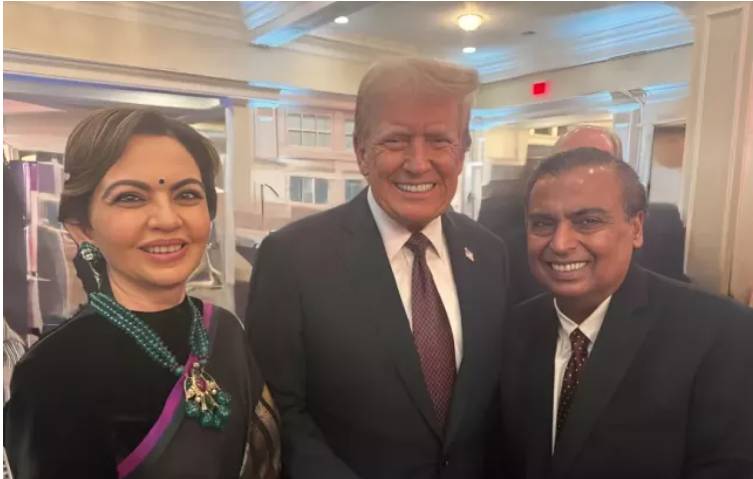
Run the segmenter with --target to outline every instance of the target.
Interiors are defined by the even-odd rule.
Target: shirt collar
[[[370,187],[367,193],[367,199],[369,207],[374,218],[383,241],[388,259],[392,260],[401,250],[412,234],[409,230],[389,216],[381,207],[376,200]],[[439,216],[427,224],[421,231],[430,241],[433,249],[441,259],[443,248],[439,247],[442,243],[443,238],[441,216]]]
[[[555,297],[554,304],[557,316],[559,320],[559,332],[569,336],[576,328],[586,335],[592,344],[594,344],[598,335],[612,297],[611,294],[583,321],[579,324],[573,321],[560,310]]]

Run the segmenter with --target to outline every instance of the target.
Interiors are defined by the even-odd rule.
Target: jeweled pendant
[[[194,419],[198,417],[200,413],[200,408],[195,402],[191,401],[186,401],[185,405],[185,409],[186,413],[189,417],[194,418]]]
[[[220,389],[215,380],[207,373],[199,362],[194,362],[191,369],[184,382],[185,411],[188,416],[198,420],[201,425],[208,428],[222,429],[230,416],[230,395]]]

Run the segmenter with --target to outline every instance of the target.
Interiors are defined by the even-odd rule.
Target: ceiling
[[[567,17],[585,11],[591,11],[608,6],[607,2],[381,2],[350,15],[350,22],[342,26],[330,23],[312,31],[309,35],[361,42],[371,41],[380,44],[391,44],[397,49],[409,49],[425,55],[464,58],[458,54],[463,46],[477,46],[479,54],[490,49],[498,50],[502,47],[535,43],[535,35],[549,36],[547,31]],[[465,32],[458,28],[455,20],[464,13],[480,13],[485,22],[475,32]],[[533,32],[533,36],[521,36],[525,32]]]
[[[240,2],[251,43],[277,48],[284,48],[369,62],[383,55],[416,54],[446,59],[467,64],[478,69],[484,82],[507,79],[533,73],[580,65],[638,53],[690,44],[693,39],[692,6],[691,2]],[[463,32],[455,22],[462,13],[479,13],[485,21],[475,32]],[[348,15],[349,23],[342,25],[332,23],[336,15]],[[476,53],[462,54],[462,47],[476,46]]]
[[[217,146],[224,152],[224,109],[218,99],[197,97],[167,93],[149,92],[79,84],[73,82],[50,80],[31,80],[27,78],[17,78],[12,75],[4,75],[3,90],[3,140],[19,150],[40,151],[60,153],[64,150],[66,139],[76,124],[94,110],[110,107],[150,107],[170,116],[192,124],[200,124],[198,129],[211,139],[218,138]],[[219,138],[217,131],[218,125],[222,130]]]
[[[286,49],[368,63],[382,56],[419,54],[461,62],[478,69],[484,82],[503,80],[530,74],[602,61],[617,57],[691,44],[693,40],[693,12],[702,2],[524,2],[498,1],[493,2],[329,1],[252,1],[192,2],[180,1],[132,2],[41,2],[52,8],[123,20],[233,39],[272,49]],[[463,32],[456,25],[457,16],[470,12],[480,13],[486,21],[474,32]],[[346,15],[350,21],[342,26],[332,22],[340,15]],[[467,46],[476,46],[476,53],[465,55],[460,51]]]
[[[569,67],[691,43],[693,36],[692,5],[688,2],[290,2],[201,2],[53,2],[54,8],[79,10],[91,14],[159,25],[163,28],[171,28],[242,39],[250,44],[272,49],[289,49],[365,63],[387,55],[419,54],[461,62],[478,69],[484,82],[503,80],[537,72]],[[68,131],[87,111],[105,106],[150,105],[190,123],[221,124],[224,119],[223,109],[216,99],[49,81],[41,86],[5,74],[4,93],[5,140],[21,139],[16,132],[34,130],[45,126],[55,136],[45,140],[46,149],[59,150]],[[457,16],[468,11],[483,15],[484,22],[476,32],[463,32],[456,25]],[[339,14],[348,16],[349,22],[343,26],[332,22]],[[463,54],[460,50],[467,45],[477,47],[474,54]]]

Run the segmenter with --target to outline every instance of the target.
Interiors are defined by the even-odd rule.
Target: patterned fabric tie
[[[415,254],[412,270],[412,292],[411,299],[413,332],[414,342],[418,353],[425,382],[441,426],[444,427],[449,411],[456,371],[453,335],[446,312],[426,261],[426,250],[430,243],[429,239],[421,233],[414,233],[405,245]]]
[[[575,391],[579,383],[580,375],[588,355],[588,348],[590,341],[586,335],[576,328],[570,335],[570,339],[572,351],[565,370],[557,413],[556,438],[559,438],[570,408]]]

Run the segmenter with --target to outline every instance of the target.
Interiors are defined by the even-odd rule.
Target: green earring
[[[88,265],[97,284],[97,290],[101,290],[101,277],[97,265],[103,258],[100,250],[91,242],[86,241],[81,243],[78,254]]]
[[[99,249],[92,242],[84,241],[80,246],[79,254],[81,255],[83,259],[90,263],[98,261],[103,257]]]

